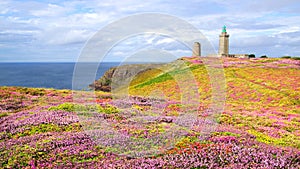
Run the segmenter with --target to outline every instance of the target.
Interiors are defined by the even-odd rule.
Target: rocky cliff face
[[[117,88],[120,86],[128,85],[135,76],[145,71],[156,68],[163,65],[164,64],[133,64],[129,65],[122,65],[117,67],[113,67],[106,71],[102,77],[94,82],[95,83],[90,84],[89,87],[97,91],[104,91],[108,92],[112,90],[112,86],[113,88]]]
[[[114,67],[110,68],[108,71],[107,70],[101,78],[95,81],[93,82],[95,83],[90,84],[89,87],[97,91],[104,91],[108,92],[111,91],[111,85],[110,87],[111,81],[111,80],[116,69],[116,67]]]

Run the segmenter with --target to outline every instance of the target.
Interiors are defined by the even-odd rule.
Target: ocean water
[[[0,63],[0,86],[12,86],[33,87],[44,88],[65,89],[72,89],[72,83],[74,71],[75,63]],[[96,75],[96,79],[100,78],[110,67],[118,66],[120,63],[112,62],[108,62],[102,63],[98,67]],[[97,63],[88,63],[94,66],[98,64]],[[90,85],[93,81],[89,82],[86,83]]]

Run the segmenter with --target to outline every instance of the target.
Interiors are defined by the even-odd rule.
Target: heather
[[[299,112],[300,104],[300,61],[291,59],[243,59],[227,58],[222,60],[226,82],[225,104],[222,112],[214,113],[212,97],[214,91],[205,61],[198,57],[186,57],[179,59],[185,63],[174,68],[174,63],[161,69],[150,69],[139,74],[132,80],[128,90],[130,94],[127,98],[113,96],[116,93],[75,91],[33,88],[11,87],[0,87],[0,162],[2,168],[297,168],[300,163],[300,116]],[[195,82],[197,95],[182,87]],[[189,71],[196,80],[190,81]]]

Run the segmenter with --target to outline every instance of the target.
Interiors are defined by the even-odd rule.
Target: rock
[[[102,77],[93,83],[89,85],[90,88],[95,90],[97,91],[101,91],[110,92],[112,89],[112,81],[115,88],[116,87],[124,85],[128,85],[134,77],[140,73],[156,68],[162,65],[163,64],[132,64],[130,65],[122,65],[117,67],[113,67],[106,71]]]
[[[161,118],[160,117],[159,122],[172,123],[173,121],[173,117],[168,117],[166,116]]]

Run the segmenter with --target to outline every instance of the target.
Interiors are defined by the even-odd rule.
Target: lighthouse
[[[219,48],[218,55],[221,56],[225,56],[225,57],[229,55],[229,34],[227,34],[226,28],[225,24],[222,29],[222,31],[220,35],[219,36]]]
[[[224,57],[241,58],[249,58],[249,55],[247,54],[229,54],[229,34],[227,34],[226,26],[224,25],[222,29],[222,31],[220,35],[219,36],[219,45],[218,54],[208,54],[208,57],[220,57],[218,58]],[[194,44],[193,51],[193,55],[191,56],[201,56],[201,44],[199,42],[195,42]]]

